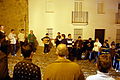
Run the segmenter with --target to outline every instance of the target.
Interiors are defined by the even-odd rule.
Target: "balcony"
[[[81,25],[87,25],[88,23],[88,12],[80,11],[72,11],[72,24]]]
[[[116,19],[115,23],[118,24],[120,24],[120,13],[116,13]]]

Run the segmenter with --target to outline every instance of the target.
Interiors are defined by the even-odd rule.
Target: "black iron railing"
[[[80,11],[72,11],[72,23],[88,23],[88,12]]]

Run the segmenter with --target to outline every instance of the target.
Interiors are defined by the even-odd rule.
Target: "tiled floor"
[[[43,54],[43,47],[38,47],[38,48],[34,56],[33,57],[33,63],[39,66],[41,69],[42,74],[44,74],[44,70],[47,65],[53,62],[57,59],[57,57],[55,53],[55,48],[52,49],[49,54]],[[82,60],[78,61],[74,61],[77,63],[81,66],[81,68],[84,73],[85,77],[86,77],[90,75],[96,74],[96,69],[95,64],[92,63],[87,60]],[[12,57],[10,54],[8,59],[9,65],[8,64],[9,67],[9,73],[12,78],[13,71],[15,64],[23,59],[24,58],[20,56],[20,49],[17,54],[17,56]],[[111,70],[110,73],[110,75],[114,77],[115,78],[119,78],[119,79],[116,80],[120,80],[120,75],[120,73],[118,73],[113,70]]]

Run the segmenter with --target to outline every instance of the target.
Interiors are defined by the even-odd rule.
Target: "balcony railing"
[[[72,11],[72,23],[84,23],[88,24],[88,12],[78,11]]]
[[[120,24],[120,13],[116,13],[116,22],[114,23],[119,24]]]

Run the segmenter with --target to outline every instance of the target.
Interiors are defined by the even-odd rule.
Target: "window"
[[[74,0],[74,11],[72,11],[72,23],[83,23],[88,24],[88,12],[82,10],[83,2],[85,0]]]
[[[104,14],[105,13],[104,10],[104,3],[103,2],[99,2],[98,4],[97,2],[97,13],[100,14]]]
[[[120,43],[120,29],[117,29],[116,38],[116,43]]]
[[[82,11],[82,2],[80,1],[75,1],[74,4],[74,11]]]
[[[116,22],[114,23],[119,24],[120,24],[120,3],[118,3],[118,13],[116,13]]]
[[[47,33],[48,33],[50,38],[52,39],[53,37],[53,28],[47,28]]]
[[[54,0],[46,0],[46,13],[54,13]]]
[[[79,35],[80,36],[82,37],[83,30],[81,29],[74,29],[74,40],[77,40]]]

